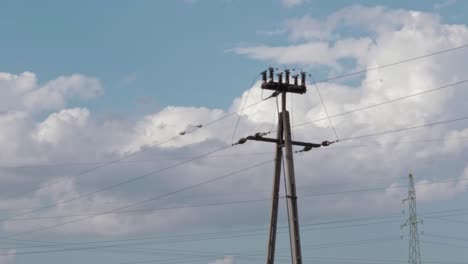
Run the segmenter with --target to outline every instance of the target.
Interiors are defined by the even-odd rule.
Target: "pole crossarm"
[[[284,145],[284,140],[281,140],[273,138],[267,138],[262,136],[262,133],[257,133],[253,136],[248,136],[244,138],[242,138],[235,144],[243,144],[250,140],[266,142],[273,143],[281,145]],[[321,143],[313,143],[297,141],[292,140],[291,143],[292,145],[301,146],[305,148],[301,151],[308,151],[312,149],[313,148],[319,148],[323,146],[328,146],[336,142],[337,141],[324,141]]]

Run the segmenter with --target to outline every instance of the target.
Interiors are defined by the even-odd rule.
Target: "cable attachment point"
[[[279,91],[274,91],[276,92],[273,92],[270,96],[265,98],[264,100],[267,100],[268,99],[277,97],[280,93]]]
[[[203,126],[203,124],[199,124],[199,125],[194,126],[197,128],[202,128]]]
[[[328,146],[337,142],[339,142],[339,140],[334,140],[336,141],[324,141],[320,144],[323,146]]]
[[[243,138],[239,139],[239,141],[231,145],[233,146],[243,144],[246,142],[247,142],[247,138]]]
[[[269,134],[269,132],[257,132],[259,133],[255,133],[254,137],[256,138],[260,138],[264,136]]]
[[[306,152],[310,151],[313,147],[311,146],[305,146],[302,150],[296,151],[294,152],[297,153]]]
[[[186,134],[186,131],[183,131],[178,134],[182,136]]]

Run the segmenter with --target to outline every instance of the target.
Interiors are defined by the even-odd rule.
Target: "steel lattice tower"
[[[414,183],[413,175],[409,173],[409,186],[408,197],[402,201],[403,203],[407,201],[409,209],[409,215],[405,223],[401,225],[401,229],[402,228],[408,225],[410,230],[409,235],[409,257],[408,264],[421,264],[421,259],[419,241],[418,224],[423,222],[417,218],[416,201],[416,193]]]

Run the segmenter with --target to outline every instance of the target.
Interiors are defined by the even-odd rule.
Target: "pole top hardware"
[[[287,69],[283,72],[276,74],[277,78],[275,82],[275,69],[271,67],[269,69],[261,73],[262,77],[262,81],[261,88],[264,89],[271,90],[279,92],[285,92],[302,94],[306,93],[307,88],[306,85],[306,73],[302,72],[298,75],[292,76],[294,82],[290,83],[290,74],[291,70]],[[298,79],[300,75],[301,81],[299,85]]]

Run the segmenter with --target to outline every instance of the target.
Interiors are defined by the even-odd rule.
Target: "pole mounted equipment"
[[[265,137],[268,133],[256,133],[255,135],[242,138],[234,145],[244,144],[248,141],[258,141],[276,144],[275,164],[272,195],[272,200],[270,220],[269,235],[266,264],[274,264],[276,238],[279,195],[283,153],[284,148],[286,163],[286,194],[291,252],[292,264],[302,264],[299,224],[295,176],[292,145],[304,147],[300,152],[310,151],[314,148],[324,147],[335,143],[335,141],[324,141],[321,143],[310,143],[291,140],[291,130],[290,117],[289,113],[286,109],[286,97],[287,93],[305,94],[307,90],[306,83],[306,73],[302,72],[298,75],[292,75],[293,83],[290,82],[292,72],[288,69],[276,74],[277,78],[275,82],[275,69],[271,66],[269,69],[262,72],[262,80],[261,89],[275,91],[270,97],[276,97],[281,94],[282,107],[278,117],[278,121],[277,138],[271,138]],[[299,76],[302,82],[299,84]]]
[[[275,69],[271,67],[268,70],[269,77],[267,81],[267,71],[262,72],[262,79],[263,81],[261,87],[263,89],[276,91],[280,92],[293,93],[302,94],[306,93],[307,88],[306,87],[306,72],[300,72],[301,80],[301,84],[298,84],[299,75],[294,75],[293,77],[294,81],[291,85],[290,80],[290,70],[285,70],[285,79],[283,83],[283,73],[281,72],[277,74],[279,80],[275,81],[274,78],[274,73]]]

